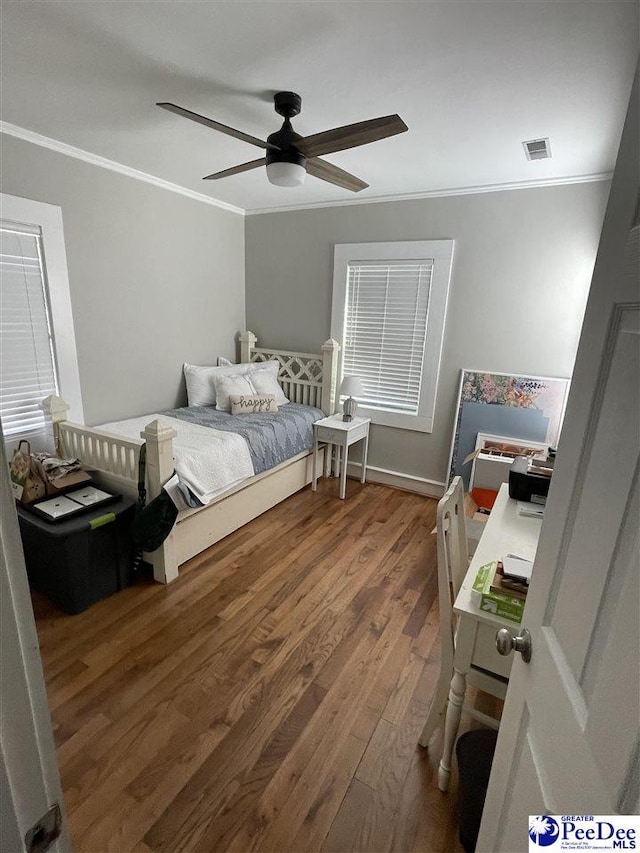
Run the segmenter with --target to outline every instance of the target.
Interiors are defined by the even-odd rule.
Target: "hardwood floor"
[[[135,585],[75,616],[66,616],[34,593],[34,604],[71,836],[75,851],[208,851],[376,851],[458,851],[455,780],[449,795],[438,792],[430,756],[417,745],[438,673],[439,662],[434,500],[376,485],[349,482],[347,501],[337,500],[337,481],[321,481],[318,493],[305,489],[189,562],[175,583],[165,588],[141,577]]]

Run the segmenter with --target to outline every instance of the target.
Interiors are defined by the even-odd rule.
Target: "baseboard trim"
[[[445,491],[445,483],[431,480],[404,473],[392,471],[367,464],[366,475],[366,481],[387,485],[433,498],[441,498]],[[361,477],[361,464],[348,462],[347,474],[357,479]]]

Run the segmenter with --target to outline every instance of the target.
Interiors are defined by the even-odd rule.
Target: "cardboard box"
[[[480,610],[494,614],[515,623],[520,623],[524,609],[525,599],[498,592],[491,589],[497,569],[497,560],[480,567],[476,575],[472,588],[479,596],[480,604]]]
[[[478,488],[498,491],[500,487],[503,483],[508,482],[509,474],[513,461],[513,457],[500,456],[481,451],[474,460],[471,474],[470,485],[471,489]]]
[[[485,524],[488,519],[490,513],[480,508],[473,495],[470,492],[465,494],[463,506],[464,508],[464,514],[467,519],[471,519]]]
[[[87,470],[81,469],[52,480],[47,477],[47,495],[52,497],[65,493],[74,488],[76,488],[92,482],[91,476]]]

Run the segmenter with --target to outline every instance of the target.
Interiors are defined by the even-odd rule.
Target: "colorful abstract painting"
[[[463,469],[462,462],[475,447],[477,432],[488,432],[517,439],[542,441],[550,446],[557,446],[570,380],[563,379],[501,374],[472,370],[462,370],[457,413],[449,467],[449,481],[459,473],[468,485],[469,470]]]

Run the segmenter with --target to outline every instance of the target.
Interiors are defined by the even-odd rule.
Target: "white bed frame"
[[[170,535],[158,550],[144,557],[152,564],[155,581],[169,583],[177,578],[181,564],[302,488],[311,482],[313,451],[302,453],[226,492],[207,506],[182,512]],[[174,472],[172,439],[177,434],[166,421],[154,420],[141,432],[141,440],[124,438],[93,428],[67,421],[68,406],[60,397],[52,397],[43,402],[43,409],[52,419],[58,452],[66,457],[77,457],[90,468],[96,481],[105,488],[136,497],[137,491],[139,450],[142,442],[146,441],[146,464],[147,498],[151,501]],[[247,330],[238,336],[240,362],[255,362],[277,359],[280,363],[278,380],[286,396],[293,402],[316,406],[331,415],[335,410],[339,345],[333,338],[323,343],[321,354],[313,354],[256,348],[257,337]]]

